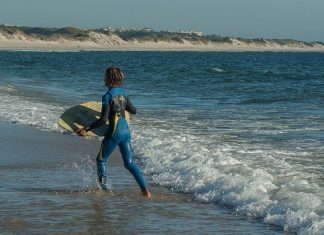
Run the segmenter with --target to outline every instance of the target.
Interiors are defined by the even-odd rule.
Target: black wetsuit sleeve
[[[126,110],[132,114],[136,114],[137,110],[136,109],[133,105],[128,97],[127,98]]]
[[[99,119],[87,127],[85,127],[86,132],[91,130],[99,127],[107,122],[109,114],[110,109],[110,105],[103,102],[102,105],[101,115]]]

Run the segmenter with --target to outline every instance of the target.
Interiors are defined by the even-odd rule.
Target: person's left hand
[[[80,136],[86,136],[86,132],[87,133],[85,129],[83,128],[81,128],[77,130],[76,133]]]

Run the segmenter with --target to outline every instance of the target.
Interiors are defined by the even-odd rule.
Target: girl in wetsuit
[[[105,84],[108,88],[108,90],[102,98],[102,105],[101,116],[97,121],[82,129],[79,129],[77,133],[82,136],[86,136],[86,132],[96,128],[104,124],[109,120],[109,127],[102,142],[100,150],[96,160],[97,162],[97,168],[99,183],[103,190],[107,191],[106,161],[110,155],[118,145],[123,159],[125,168],[129,170],[136,180],[139,185],[144,196],[151,197],[151,193],[147,189],[144,179],[136,163],[133,161],[131,151],[131,137],[128,124],[126,118],[126,110],[132,114],[136,114],[136,108],[133,106],[126,93],[121,87],[123,83],[124,76],[120,69],[116,67],[108,67],[105,74]]]

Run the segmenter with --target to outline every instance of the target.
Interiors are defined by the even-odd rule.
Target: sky
[[[174,31],[185,30],[202,31],[205,35],[212,34],[223,36],[233,36],[246,38],[293,39],[308,41],[324,41],[324,0],[0,0],[0,24],[8,24],[24,26],[53,27],[63,27],[70,26],[82,28],[98,28],[110,26],[114,28],[121,27],[129,28],[133,27],[138,28],[149,27],[157,31],[164,30]]]

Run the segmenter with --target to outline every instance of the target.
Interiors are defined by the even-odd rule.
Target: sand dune
[[[17,32],[13,34],[6,34],[0,31],[0,50],[24,50],[47,51],[77,51],[81,50],[108,51],[116,50],[117,51],[306,51],[316,51],[320,52],[324,51],[324,45],[319,43],[308,44],[300,41],[295,41],[285,44],[277,43],[273,40],[264,40],[261,42],[254,41],[248,42],[235,38],[230,38],[229,42],[216,42],[194,41],[182,40],[182,42],[157,40],[124,40],[115,34],[108,35],[106,34],[93,31],[88,31],[88,37],[82,39],[68,38],[59,35],[54,39],[45,39],[39,36],[33,36],[27,35],[22,32]]]

